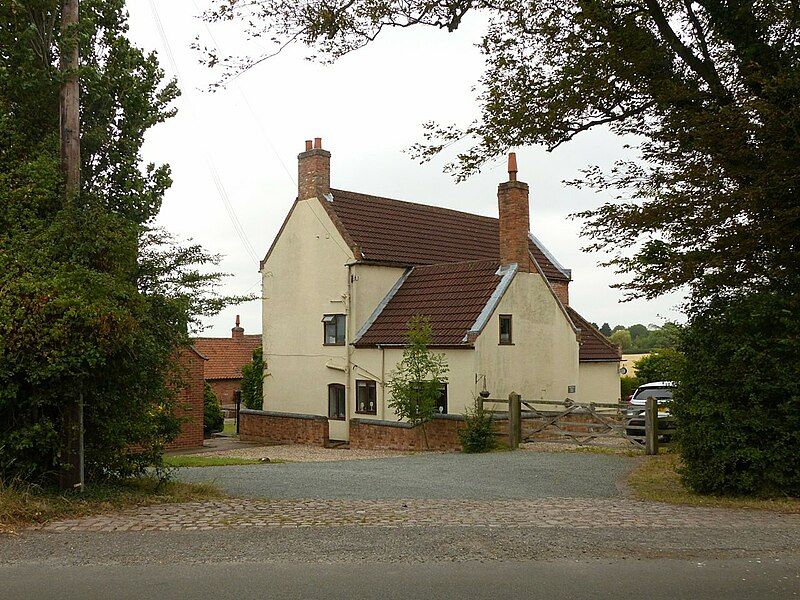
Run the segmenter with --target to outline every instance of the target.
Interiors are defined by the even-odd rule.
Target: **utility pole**
[[[60,69],[63,79],[60,94],[60,114],[61,168],[65,176],[66,188],[66,207],[73,207],[79,198],[81,165],[80,158],[80,114],[78,73],[79,61],[78,34],[77,30],[79,17],[79,0],[61,0],[61,35]],[[79,391],[76,398],[69,400],[64,412],[63,424],[64,442],[60,482],[61,488],[83,490],[84,479],[83,442],[83,393]]]

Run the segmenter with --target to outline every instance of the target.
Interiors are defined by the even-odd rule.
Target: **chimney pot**
[[[509,181],[517,181],[517,174],[518,170],[517,166],[516,155],[513,151],[508,156],[508,165]]]
[[[232,330],[232,338],[237,339],[242,338],[244,333],[244,329],[240,325],[240,316],[236,314],[235,326]]]
[[[318,137],[314,139],[314,148],[317,149],[321,149],[322,147],[322,139]]]
[[[312,150],[312,140],[306,140],[305,143],[305,150],[308,151]]]

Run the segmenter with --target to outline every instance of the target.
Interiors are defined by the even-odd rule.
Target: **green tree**
[[[263,406],[263,376],[264,372],[263,353],[263,349],[259,346],[253,350],[251,363],[247,364],[242,367],[242,381],[241,386],[242,402],[246,408],[250,409],[261,410]]]
[[[448,367],[444,355],[433,353],[428,348],[433,338],[433,331],[428,318],[416,315],[408,322],[407,340],[402,359],[396,366],[389,382],[389,388],[391,399],[388,404],[400,420],[405,419],[414,426],[421,425],[426,447],[429,448],[425,423],[433,419],[436,412],[436,403],[441,391],[441,384],[447,380]]]
[[[85,401],[86,478],[90,479],[138,474],[160,461],[163,445],[178,433],[180,424],[175,415],[175,386],[183,379],[177,362],[178,350],[189,343],[188,331],[202,315],[213,314],[227,299],[215,297],[212,288],[219,278],[209,267],[216,261],[199,246],[181,246],[153,225],[170,180],[168,166],[142,165],[141,148],[146,131],[175,113],[170,104],[179,95],[175,82],[166,81],[154,55],[143,53],[126,39],[127,23],[123,0],[82,0],[78,34],[80,49],[82,177],[81,195],[67,203],[59,162],[59,52],[63,45],[58,28],[60,5],[54,0],[4,3],[0,16],[0,210],[0,478],[20,477],[48,483],[61,464],[62,409],[82,394]]]
[[[345,2],[283,0],[213,1],[207,20],[239,22],[246,36],[281,46],[296,41],[310,47],[312,56],[331,61],[362,47],[390,29],[422,25],[454,32],[470,13],[483,13],[490,23],[480,44],[487,65],[478,88],[479,118],[465,126],[427,124],[428,142],[417,147],[418,157],[430,158],[457,141],[473,141],[449,168],[463,178],[512,147],[540,144],[553,150],[586,130],[603,126],[634,141],[638,156],[607,171],[589,169],[576,183],[617,194],[616,201],[583,213],[592,247],[614,253],[611,264],[632,277],[623,285],[631,294],[652,297],[685,285],[706,290],[772,281],[799,272],[795,254],[800,243],[797,184],[800,179],[800,93],[800,22],[795,1],[783,0],[668,2],[664,0],[634,0],[630,2],[541,0],[536,2],[468,0],[356,0]],[[225,69],[222,82],[274,54],[273,47],[240,59],[207,52],[207,64]]]
[[[610,337],[612,333],[612,330],[609,324],[610,323],[605,322],[600,329],[601,333],[607,337]]]
[[[650,333],[648,329],[644,325],[640,324],[636,324],[628,327],[628,329],[634,342],[638,342],[640,340],[644,340],[648,337]]]
[[[209,437],[214,433],[221,432],[224,428],[224,416],[219,402],[213,390],[207,381],[204,388],[204,436]]]
[[[630,352],[632,345],[632,341],[630,333],[627,329],[621,329],[614,332],[610,337],[609,340],[621,348],[623,352]]]
[[[634,364],[637,377],[642,383],[648,383],[656,381],[672,381],[676,382],[682,379],[684,370],[686,365],[686,359],[683,353],[674,349],[658,349],[643,357]]]
[[[780,294],[767,290],[756,294],[748,293],[712,300],[692,317],[691,326],[685,330],[682,347],[691,368],[686,369],[673,401],[673,411],[678,420],[684,479],[693,488],[703,493],[800,496],[800,363],[797,359],[800,349],[800,293]]]

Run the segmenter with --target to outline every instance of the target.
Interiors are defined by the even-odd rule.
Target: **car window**
[[[658,399],[673,399],[673,390],[668,388],[646,388],[637,390],[633,398],[639,400],[644,400],[648,398],[654,397]]]

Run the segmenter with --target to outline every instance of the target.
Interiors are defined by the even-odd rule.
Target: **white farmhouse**
[[[434,330],[434,349],[446,355],[450,371],[437,407],[442,415],[428,431],[435,447],[457,446],[457,419],[482,389],[495,397],[505,397],[514,390],[527,400],[548,399],[609,402],[619,400],[619,350],[569,306],[568,289],[571,275],[530,232],[528,185],[517,180],[515,155],[509,156],[509,180],[498,187],[499,219],[330,188],[330,156],[318,138],[299,155],[299,194],[261,265],[263,284],[264,411],[244,414],[243,436],[281,442],[342,440],[358,447],[417,447],[418,432],[399,421],[388,406],[388,379],[401,356],[407,322],[415,314],[429,317]]]

